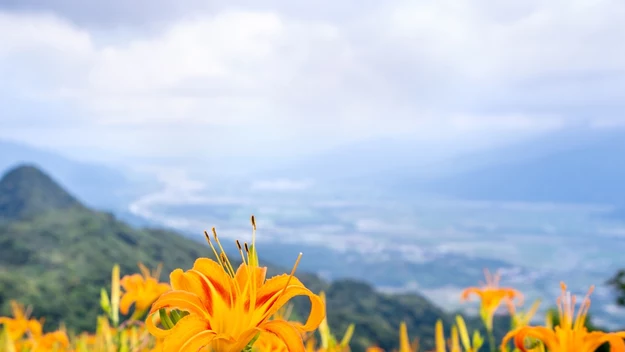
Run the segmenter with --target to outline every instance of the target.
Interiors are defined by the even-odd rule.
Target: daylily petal
[[[38,336],[42,335],[42,324],[40,321],[33,319],[31,319],[28,323],[28,328],[31,333],[36,336]]]
[[[243,350],[249,343],[259,332],[259,328],[252,328],[244,332],[240,335],[235,338],[226,334],[221,334],[216,337],[212,345],[213,350],[217,351],[230,352],[239,352]]]
[[[263,323],[261,326],[262,329],[269,333],[273,333],[283,341],[287,347],[289,352],[305,352],[305,349],[300,331],[294,327],[288,322],[283,320],[274,320]]]
[[[164,351],[181,352],[194,352],[205,346],[209,345],[216,334],[208,329],[209,325],[207,321],[196,316],[188,315],[181,319],[171,330],[171,334],[164,342]]]
[[[138,263],[138,267],[139,267],[141,272],[145,278],[151,277],[151,274],[149,269],[142,263]]]
[[[305,324],[300,328],[306,331],[311,331],[316,329],[321,323],[326,315],[325,306],[320,297],[312,292],[303,285],[297,278],[292,277],[288,287],[284,288],[288,279],[288,275],[281,275],[271,279],[260,289],[258,294],[259,298],[259,302],[263,305],[261,311],[266,311],[266,316],[271,316],[290,300],[297,296],[308,296],[311,303],[311,307],[309,315]],[[278,289],[281,285],[283,289]]]
[[[607,342],[610,344],[610,352],[625,352],[625,344],[623,341],[623,337],[619,336],[619,334],[594,331],[585,336],[584,343],[584,349],[588,351],[594,351],[598,349],[601,345]]]
[[[480,297],[482,296],[482,291],[480,288],[474,287],[470,287],[462,291],[461,295],[461,299],[464,300],[468,300],[470,295],[476,295]]]
[[[161,329],[155,325],[160,323],[160,318],[158,313],[154,314],[150,313],[147,318],[145,324],[146,322],[146,327],[149,333],[156,337],[157,338],[162,338],[166,337],[171,334],[171,330],[169,330]]]
[[[153,304],[149,314],[151,314],[162,308],[175,308],[199,315],[202,317],[208,317],[209,315],[200,298],[194,293],[183,291],[172,291],[165,293]]]
[[[195,292],[193,283],[189,282],[187,276],[183,270],[178,268],[174,270],[170,273],[170,283],[173,290],[191,291]]]
[[[132,274],[134,275],[128,275],[123,277],[120,281],[120,286],[124,288],[126,291],[135,290],[140,286],[143,281],[143,277],[141,275],[137,274]]]
[[[232,284],[232,278],[224,271],[223,267],[216,262],[207,258],[200,258],[195,261],[193,268],[189,271],[191,272],[195,271],[201,274],[202,278],[209,281],[215,293],[225,302],[230,302],[234,294]]]
[[[121,313],[125,315],[128,314],[131,305],[139,298],[136,291],[130,291],[125,293],[124,293],[121,298],[119,305],[119,309]]]
[[[518,332],[520,328],[515,329],[510,331],[504,336],[500,345],[500,349],[503,351],[507,350],[505,348],[510,340],[515,337],[515,336]]]
[[[171,286],[165,283],[159,283],[157,286],[157,291],[164,293],[170,290],[171,290]]]
[[[558,340],[556,334],[553,330],[541,326],[537,326],[531,327],[526,326],[518,329],[514,339],[514,343],[517,348],[524,352],[529,352],[525,347],[525,340],[528,336],[539,340],[544,343],[548,350],[553,351],[558,351]]]
[[[250,266],[243,263],[238,267],[235,276],[235,280],[240,288],[243,289],[253,284],[257,288],[262,286],[265,281],[266,277],[267,267],[262,267]]]
[[[22,320],[26,319],[24,309],[24,307],[16,301],[11,300],[10,304],[13,316],[16,320]]]

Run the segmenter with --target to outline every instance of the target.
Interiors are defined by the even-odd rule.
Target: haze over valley
[[[524,153],[522,144],[507,147],[518,152],[501,165],[487,151],[464,155],[465,164],[454,170],[447,159],[417,175],[406,159],[393,169],[394,160],[386,163],[390,171],[347,178],[327,176],[327,168],[310,168],[307,177],[301,177],[301,166],[280,165],[273,170],[268,166],[257,174],[224,177],[218,172],[223,167],[225,175],[237,175],[236,170],[217,164],[159,167],[146,161],[145,165],[85,168],[81,162],[67,159],[65,163],[48,164],[53,175],[58,175],[70,190],[80,192],[82,188],[67,178],[71,173],[87,185],[105,168],[123,182],[100,184],[100,193],[82,193],[90,203],[112,211],[119,217],[138,226],[170,227],[202,242],[202,232],[215,225],[223,239],[248,239],[250,235],[249,215],[257,215],[259,230],[259,242],[264,254],[278,265],[290,265],[299,251],[305,252],[300,270],[318,273],[329,280],[348,277],[363,279],[386,291],[420,291],[436,303],[449,309],[473,309],[459,303],[460,289],[483,281],[483,269],[501,270],[503,283],[522,287],[529,299],[548,299],[558,293],[557,281],[564,280],[575,288],[598,284],[592,311],[599,323],[609,326],[622,325],[622,312],[614,306],[614,294],[602,284],[617,270],[625,266],[625,221],[619,212],[622,206],[617,195],[624,191],[617,178],[611,183],[605,181],[605,173],[620,175],[622,165],[608,161],[619,157],[618,149],[623,143],[612,133],[598,136],[582,149],[563,142],[553,151],[535,155]],[[580,179],[563,166],[559,175],[544,164],[575,165],[583,160],[606,160],[606,167],[596,168]],[[26,156],[37,164],[49,159],[49,155],[37,149],[27,149],[32,153]],[[491,179],[510,186],[478,188],[483,177]],[[560,188],[579,189],[562,200]],[[110,194],[135,194],[112,203]],[[341,160],[329,161],[338,165],[331,169],[342,176]],[[4,159],[5,166],[23,159],[24,153],[13,159]],[[523,197],[515,198],[514,189],[524,189]],[[399,179],[416,181],[401,188]],[[346,160],[357,160],[346,147]],[[467,166],[478,159],[494,161]],[[366,160],[349,166],[364,168]],[[144,192],[134,185],[151,185]],[[604,153],[608,147],[615,151],[612,155]],[[12,142],[14,150],[25,147]],[[473,197],[461,196],[468,190]],[[450,181],[456,188],[445,188]],[[541,187],[546,182],[551,182],[548,188]],[[406,151],[404,155],[419,153]]]

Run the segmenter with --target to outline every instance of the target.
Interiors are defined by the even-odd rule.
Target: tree
[[[613,287],[616,291],[618,296],[616,301],[617,305],[621,306],[625,306],[625,269],[621,269],[606,283]]]

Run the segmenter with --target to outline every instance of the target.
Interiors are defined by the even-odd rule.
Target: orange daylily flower
[[[138,274],[128,275],[123,277],[119,283],[126,293],[122,295],[119,308],[121,313],[125,315],[128,314],[131,305],[135,302],[135,315],[139,315],[146,311],[157,298],[172,288],[166,283],[158,283],[158,277],[160,276],[161,264],[152,274],[141,262],[138,265],[141,271],[142,275]]]
[[[266,267],[259,267],[254,245],[255,237],[253,232],[252,249],[245,245],[246,259],[238,240],[237,244],[243,261],[235,272],[213,229],[214,238],[220,250],[219,256],[207,233],[206,237],[220,263],[207,258],[200,258],[195,261],[193,268],[185,272],[180,269],[175,270],[169,275],[173,290],[162,295],[152,306],[147,323],[148,330],[155,336],[164,338],[164,350],[173,352],[197,351],[208,346],[209,351],[222,352],[241,352],[257,334],[273,334],[284,342],[290,352],[304,352],[303,333],[317,328],[325,316],[325,308],[320,297],[306,288],[294,275],[300,255],[290,275],[283,274],[266,280]],[[311,311],[305,324],[278,319],[268,320],[292,298],[299,295],[308,296],[311,302]],[[151,317],[161,309],[179,309],[188,313],[170,329],[166,330],[156,327]]]
[[[600,346],[605,343],[609,343],[611,352],[625,352],[625,344],[623,340],[625,337],[625,331],[613,333],[608,333],[597,331],[589,332],[585,326],[585,321],[590,305],[590,301],[589,297],[595,287],[592,286],[580,306],[575,319],[574,314],[576,298],[569,293],[565,284],[561,283],[562,294],[557,301],[560,319],[560,324],[553,329],[540,326],[523,326],[508,333],[504,338],[501,345],[502,350],[513,336],[514,338],[514,343],[517,348],[524,352],[528,352],[525,343],[526,338],[533,338],[541,341],[550,352],[591,352],[596,350]]]
[[[376,346],[371,346],[366,349],[366,352],[383,352],[385,351],[381,348]]]
[[[500,276],[498,272],[493,276],[491,276],[488,270],[485,270],[486,284],[481,287],[470,287],[464,290],[461,295],[461,300],[468,300],[470,295],[477,295],[481,300],[480,314],[488,330],[492,332],[492,325],[493,315],[504,300],[511,301],[518,297],[518,304],[522,304],[522,294],[518,291],[514,289],[506,287],[499,287],[499,282]]]
[[[85,346],[89,346],[90,347],[94,345],[98,342],[98,336],[94,334],[86,333],[88,332],[82,332],[78,338],[78,341]]]
[[[32,347],[30,347],[29,352],[46,352],[53,351],[58,348],[65,349],[69,348],[69,340],[67,335],[65,331],[60,330],[54,332],[43,334],[33,334],[33,339],[27,344]]]
[[[29,319],[28,314],[25,310],[23,305],[19,304],[16,300],[10,302],[13,318],[5,317],[0,317],[0,325],[4,325],[4,327],[8,333],[10,339],[15,341],[23,337],[25,333],[37,334],[41,334],[42,328],[42,323],[35,319]]]

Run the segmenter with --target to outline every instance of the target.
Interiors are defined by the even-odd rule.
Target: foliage
[[[625,269],[620,269],[607,283],[614,288],[618,295],[617,300],[617,304],[621,306],[625,306]]]

